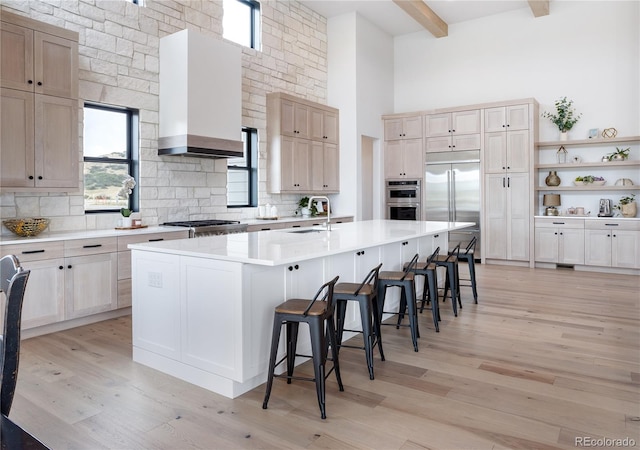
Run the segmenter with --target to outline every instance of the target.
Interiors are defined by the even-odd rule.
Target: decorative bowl
[[[576,181],[574,180],[573,182],[575,186],[588,186],[592,185],[597,186],[602,186],[606,184],[606,180],[595,181],[588,183],[590,182],[582,181]]]
[[[2,220],[5,227],[17,235],[23,237],[29,237],[37,235],[47,228],[49,224],[49,219],[45,218],[25,218],[21,219],[12,219]]]

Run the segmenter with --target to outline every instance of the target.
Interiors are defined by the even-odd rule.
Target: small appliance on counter
[[[611,201],[610,199],[600,199],[599,204],[599,210],[598,217],[612,217],[613,215]]]

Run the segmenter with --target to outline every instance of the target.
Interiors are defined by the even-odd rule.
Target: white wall
[[[551,1],[550,15],[535,19],[528,7],[507,13],[449,26],[449,37],[435,39],[425,31],[395,38],[395,112],[407,112],[435,108],[532,97],[540,102],[540,111],[552,111],[554,100],[566,96],[574,101],[574,107],[584,115],[571,132],[571,139],[587,138],[588,129],[616,127],[619,136],[640,135],[640,1],[560,1]],[[557,129],[549,120],[540,119],[540,140],[557,140]]]
[[[340,109],[340,173],[341,193],[332,200],[335,212],[354,214],[357,220],[362,213],[361,191],[362,179],[360,155],[363,135],[373,140],[373,152],[381,159],[381,143],[383,136],[381,116],[392,111],[393,105],[393,38],[354,12],[349,13],[327,20],[328,46],[328,71],[327,96],[329,104]],[[379,172],[378,180],[382,179],[381,167],[375,164],[373,168]],[[379,186],[374,186],[374,192],[379,199]]]

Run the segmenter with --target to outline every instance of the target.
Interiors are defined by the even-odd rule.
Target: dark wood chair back
[[[2,333],[0,340],[0,413],[8,417],[10,411],[15,391],[17,380],[19,358],[21,318],[24,295],[30,271],[22,268],[17,258],[11,254],[0,259],[0,289],[5,295],[5,306]]]

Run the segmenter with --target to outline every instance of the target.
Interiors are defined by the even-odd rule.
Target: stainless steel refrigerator
[[[480,178],[480,154],[478,150],[469,151],[430,153],[426,153],[426,171],[424,183],[424,192],[426,220],[445,221],[472,222],[476,223],[475,227],[449,233],[449,245],[451,250],[460,241],[462,251],[475,235],[477,238],[476,259],[480,259],[480,191],[481,187]],[[441,253],[445,253],[445,249],[441,249]]]

